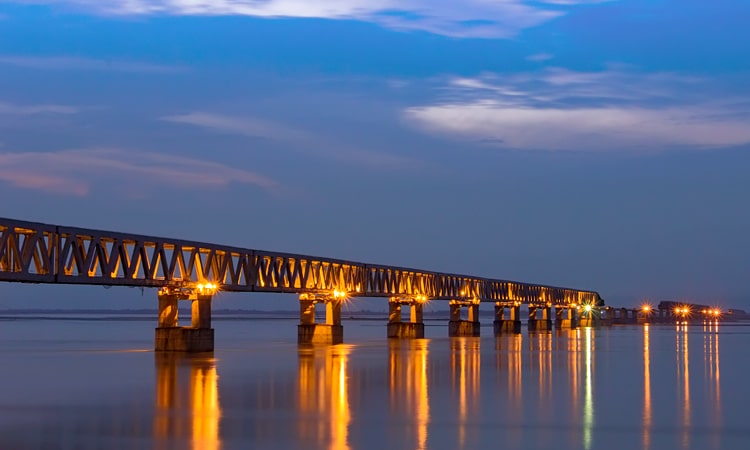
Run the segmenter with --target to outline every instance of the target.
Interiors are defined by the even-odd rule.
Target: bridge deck
[[[0,281],[17,282],[134,286],[144,287],[189,286],[206,281],[219,283],[221,291],[306,293],[344,291],[350,296],[387,297],[402,295],[424,295],[431,299],[478,299],[482,301],[565,304],[593,302],[599,298],[597,292],[519,282],[364,263],[303,255],[266,251],[189,241],[53,225],[0,218]]]

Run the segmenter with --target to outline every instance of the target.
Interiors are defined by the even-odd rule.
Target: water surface
[[[89,321],[69,318],[0,320],[2,371],[0,389],[0,449],[92,448],[215,449],[472,449],[476,448],[563,449],[750,449],[750,433],[746,413],[750,392],[746,349],[750,341],[750,325],[627,326],[493,337],[491,327],[482,327],[482,338],[448,338],[446,322],[428,322],[425,340],[397,341],[386,339],[384,321],[345,321],[345,345],[298,348],[295,320],[216,320],[216,350],[213,355],[166,355],[153,353],[153,320],[114,320],[99,317]]]

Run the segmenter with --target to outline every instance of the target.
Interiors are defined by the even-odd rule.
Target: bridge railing
[[[189,241],[53,225],[0,218],[0,281],[49,283],[139,286],[144,287],[187,286],[206,281],[218,283],[223,291],[248,292],[286,292],[293,293],[343,291],[352,296],[374,296],[421,295],[435,299],[478,299],[482,301],[514,302],[534,304],[562,304],[593,302],[598,298],[596,292],[469,276],[285,253],[264,251]]]

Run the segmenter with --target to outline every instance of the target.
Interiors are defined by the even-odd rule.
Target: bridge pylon
[[[476,337],[480,336],[479,307],[480,299],[452,299],[449,304],[450,309],[449,328],[449,337]],[[466,308],[467,312],[467,318],[462,320],[461,313],[462,308]]]
[[[387,338],[416,339],[424,338],[423,307],[428,297],[421,295],[414,296],[398,296],[389,298],[389,321],[387,327]],[[410,310],[410,315],[408,323],[402,320],[402,306],[409,306]]]
[[[341,324],[341,315],[342,303],[346,297],[346,293],[337,290],[330,293],[304,293],[299,295],[300,309],[300,322],[298,326],[298,344],[338,344],[343,343],[343,327]],[[320,303],[324,303],[326,310],[326,316],[325,323],[316,323],[315,306]]]
[[[552,331],[552,306],[550,302],[542,305],[533,304],[529,304],[528,309],[528,328],[530,332],[539,331]],[[541,318],[537,316],[540,309],[541,309]]]
[[[169,287],[161,288],[158,293],[159,310],[158,325],[155,331],[155,351],[192,352],[212,352],[214,348],[214,331],[211,327],[211,304],[217,286],[211,283],[201,283],[191,288],[173,288]],[[188,300],[192,302],[191,321],[191,326],[187,327],[178,326],[178,304],[179,300]]]
[[[513,334],[521,334],[520,306],[520,302],[495,302],[495,318],[493,324],[495,336],[508,333]],[[508,308],[508,313],[506,317],[505,309]]]
[[[577,305],[575,304],[569,304],[563,307],[556,307],[556,314],[555,327],[558,329],[576,329],[579,325],[579,321]]]

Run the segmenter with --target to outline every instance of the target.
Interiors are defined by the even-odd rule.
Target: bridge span
[[[600,295],[592,291],[513,281],[431,271],[237,247],[174,239],[71,227],[0,218],[0,282],[44,283],[147,287],[158,288],[159,315],[156,336],[156,350],[200,351],[213,350],[213,330],[210,322],[212,298],[216,291],[294,293],[300,296],[300,322],[298,336],[300,342],[342,342],[341,305],[349,297],[384,297],[389,299],[388,337],[415,338],[424,337],[422,313],[424,303],[431,300],[448,300],[450,307],[449,334],[453,336],[479,335],[478,305],[483,302],[493,302],[495,306],[494,332],[520,332],[520,304],[529,305],[529,329],[550,330],[554,314],[558,327],[573,327],[586,320],[585,313],[597,305]],[[177,304],[181,300],[192,301],[191,327],[179,327]],[[315,306],[326,305],[326,323],[316,323]],[[409,319],[402,321],[401,309],[405,306],[410,308]]]

